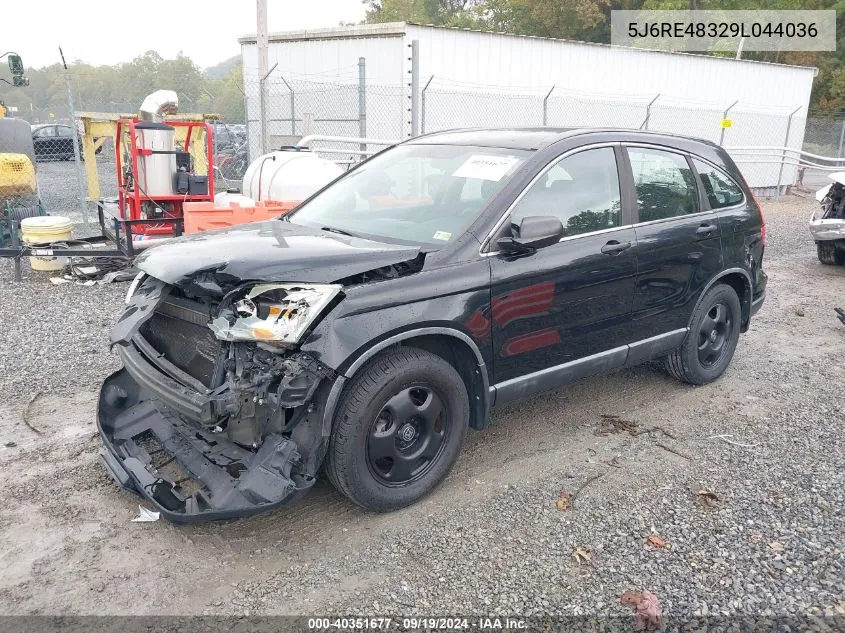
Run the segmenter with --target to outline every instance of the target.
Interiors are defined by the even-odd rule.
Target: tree
[[[467,10],[472,5],[472,0],[365,0],[367,11],[365,21],[369,23],[380,23],[398,21],[405,21],[423,24],[435,24],[440,25],[447,24],[452,19]]]

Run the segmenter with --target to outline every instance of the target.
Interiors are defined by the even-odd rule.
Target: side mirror
[[[530,254],[541,248],[557,243],[564,235],[564,230],[561,220],[554,216],[527,216],[522,219],[519,225],[511,225],[512,235],[497,239],[497,246],[504,252],[514,254]]]

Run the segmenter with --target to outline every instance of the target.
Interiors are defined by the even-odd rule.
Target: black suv
[[[733,161],[711,142],[645,132],[537,129],[452,131],[423,136],[385,150],[333,182],[283,218],[184,238],[146,251],[136,262],[143,272],[130,289],[127,309],[111,334],[125,367],[104,381],[97,411],[105,464],[119,484],[146,497],[170,520],[185,521],[241,516],[290,502],[315,483],[321,468],[340,492],[367,509],[386,512],[413,503],[436,487],[454,464],[468,428],[486,427],[491,408],[589,376],[662,357],[671,375],[698,386],[719,378],[731,361],[739,337],[763,302],[767,278],[761,267],[766,232],[760,210]]]

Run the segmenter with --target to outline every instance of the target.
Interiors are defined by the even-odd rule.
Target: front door
[[[633,339],[637,341],[665,335],[668,347],[677,343],[677,336],[669,334],[687,327],[697,299],[708,282],[722,268],[721,229],[718,216],[709,210],[698,190],[697,181],[687,156],[676,151],[651,147],[628,146],[627,151],[636,195],[637,221],[635,228],[638,246],[638,270],[632,317]]]
[[[522,258],[498,252],[492,256],[492,322],[494,379],[498,404],[544,390],[591,373],[597,373],[624,363],[636,273],[636,235],[630,224],[619,181],[618,159],[622,153],[618,147],[606,146],[578,151],[553,162],[534,180],[513,206],[506,225],[519,225],[522,218],[530,216],[557,216],[565,227],[564,239]]]

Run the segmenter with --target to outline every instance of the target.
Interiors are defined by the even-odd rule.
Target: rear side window
[[[71,128],[64,126],[57,126],[57,136],[70,138],[72,135]]]
[[[639,222],[644,222],[687,215],[700,211],[698,195],[694,176],[685,157],[677,153],[647,148],[629,147],[627,151],[630,159],[635,187],[637,204],[639,212]]]
[[[561,221],[566,237],[616,227],[621,224],[621,200],[616,160],[613,148],[607,147],[578,152],[552,165],[525,193],[511,211],[511,223],[518,225],[525,216],[557,216]]]
[[[702,184],[712,209],[718,209],[736,205],[742,202],[743,198],[742,190],[732,179],[719,169],[696,159],[692,160],[701,180]]]

